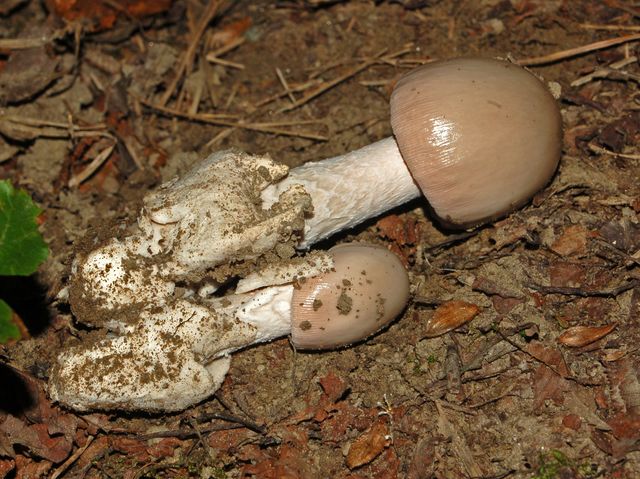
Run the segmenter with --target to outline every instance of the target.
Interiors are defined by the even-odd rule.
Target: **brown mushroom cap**
[[[334,260],[334,270],[307,280],[294,290],[291,315],[292,319],[291,333],[293,345],[301,349],[330,349],[350,344],[364,339],[384,327],[403,310],[408,300],[409,292],[409,279],[405,268],[397,256],[383,247],[355,243],[339,245],[329,250]]]
[[[432,63],[414,70],[399,80],[391,96],[391,124],[401,153],[410,171],[435,212],[444,223],[450,226],[473,226],[501,216],[523,205],[550,180],[558,164],[562,143],[562,123],[557,103],[542,82],[521,67],[502,61],[487,59],[463,58]]]

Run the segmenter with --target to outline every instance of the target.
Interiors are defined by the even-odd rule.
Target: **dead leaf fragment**
[[[4,421],[0,426],[0,432],[6,435],[7,439],[11,444],[23,446],[36,456],[46,459],[54,463],[59,463],[68,457],[71,451],[72,447],[71,441],[62,436],[51,437],[47,430],[47,425],[42,423],[38,424],[28,425],[19,419],[11,415],[7,415]]]
[[[562,235],[550,246],[550,249],[561,256],[578,255],[586,253],[587,239],[587,230],[579,225],[573,225],[566,228]]]
[[[380,219],[376,224],[376,226],[380,231],[381,236],[391,240],[400,246],[403,246],[409,244],[415,244],[417,240],[417,230],[416,218],[409,216],[400,216],[393,214]]]
[[[444,303],[437,308],[427,326],[425,337],[434,337],[439,336],[455,329],[469,322],[480,312],[480,308],[474,304],[457,300]]]
[[[0,74],[0,100],[4,103],[14,103],[31,98],[42,92],[49,85],[61,75],[58,71],[60,59],[49,55],[45,47],[17,51],[12,54]]]
[[[169,9],[173,0],[121,0],[117,2],[96,2],[92,0],[46,0],[47,7],[58,16],[69,22],[79,21],[90,31],[100,31],[112,28],[119,16],[126,20],[131,17],[140,18],[161,13]]]
[[[341,396],[343,396],[349,387],[344,380],[336,375],[331,370],[327,375],[319,379],[319,382],[324,392],[330,401],[333,403],[337,402]]]
[[[533,357],[541,363],[534,373],[533,382],[534,397],[533,404],[534,410],[539,410],[547,399],[551,400],[556,404],[562,404],[566,397],[571,384],[566,378],[569,377],[569,370],[560,351],[556,349],[545,347],[538,343],[532,342],[527,346],[526,351]]]
[[[610,325],[594,327],[586,326],[575,326],[568,329],[558,337],[558,342],[566,346],[573,347],[581,347],[592,343],[602,338],[611,332],[616,326],[616,324],[610,324]]]
[[[351,445],[348,452],[346,462],[349,469],[353,469],[369,463],[375,459],[390,443],[388,436],[389,433],[386,424],[378,422],[356,439]]]

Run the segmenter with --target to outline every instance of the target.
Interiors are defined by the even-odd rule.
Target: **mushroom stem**
[[[261,194],[266,209],[278,201],[279,195],[295,184],[302,184],[311,198],[314,209],[314,215],[305,221],[304,237],[298,246],[303,249],[339,231],[350,228],[420,196],[420,192],[404,162],[394,138],[389,137],[352,152],[336,157],[315,162],[310,162],[289,171],[288,176],[279,182],[268,186]]]

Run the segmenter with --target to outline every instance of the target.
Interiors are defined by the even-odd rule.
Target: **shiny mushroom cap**
[[[524,204],[550,180],[558,164],[562,143],[561,117],[555,100],[540,80],[519,66],[499,60],[472,58],[435,62],[416,69],[400,79],[391,96],[391,124],[401,153],[410,171],[435,212],[445,225],[463,227],[477,225],[504,215]]]
[[[406,305],[409,295],[409,281],[406,269],[397,256],[383,247],[354,243],[339,245],[330,249],[329,253],[334,259],[334,270],[307,280],[294,290],[291,315],[292,320],[291,335],[293,344],[299,349],[330,349],[358,342],[377,332],[399,315]]]

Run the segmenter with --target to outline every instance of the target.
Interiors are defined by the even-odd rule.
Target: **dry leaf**
[[[327,375],[319,379],[319,382],[324,392],[330,401],[333,403],[337,402],[340,397],[342,397],[349,387],[343,379],[337,376],[331,371]]]
[[[614,362],[619,360],[625,356],[629,352],[624,349],[607,349],[602,352],[602,360],[606,362]]]
[[[566,228],[563,233],[550,247],[550,249],[561,256],[565,256],[582,254],[586,252],[587,238],[587,230],[578,225],[573,225]]]
[[[58,16],[69,22],[80,22],[91,31],[100,31],[112,28],[119,16],[126,20],[132,17],[139,18],[160,13],[169,9],[174,0],[118,0],[116,8],[108,2],[97,2],[93,0],[46,0],[47,7]]]
[[[15,469],[15,461],[12,459],[0,459],[0,477],[3,478],[7,477],[9,473]]]
[[[389,444],[387,425],[381,422],[376,422],[371,428],[356,439],[351,445],[348,452],[346,461],[349,469],[353,469],[369,463],[375,459]]]
[[[380,231],[382,237],[389,239],[400,246],[403,246],[409,244],[415,244],[417,240],[417,230],[418,226],[414,217],[410,216],[400,216],[394,214],[381,218],[376,224],[376,226]]]
[[[616,324],[596,327],[582,326],[571,327],[559,336],[558,342],[566,346],[573,347],[581,347],[592,343],[602,338],[611,332],[616,326]]]
[[[532,342],[527,346],[526,351],[532,356],[542,363],[536,370],[533,379],[534,400],[533,403],[534,410],[539,410],[547,399],[551,399],[556,404],[562,404],[566,396],[571,383],[564,378],[569,377],[569,371],[562,355],[558,350],[552,348],[548,348],[536,342]]]
[[[0,425],[0,432],[6,435],[7,440],[12,444],[23,446],[36,456],[43,458],[55,463],[59,463],[68,457],[71,451],[72,447],[71,441],[63,436],[51,437],[48,432],[46,424],[34,424],[30,425],[11,415],[7,415],[4,421]]]
[[[469,322],[480,312],[480,308],[474,304],[462,301],[455,300],[444,303],[437,308],[433,316],[428,323],[425,337],[435,337],[444,334],[457,328]]]

